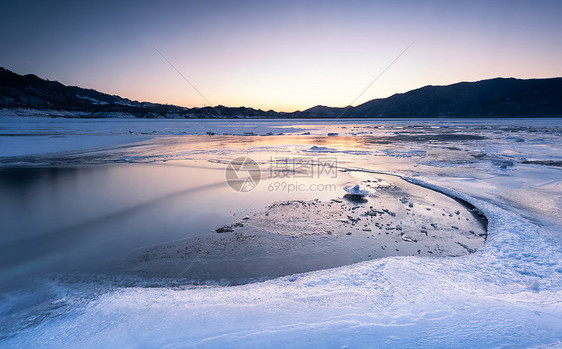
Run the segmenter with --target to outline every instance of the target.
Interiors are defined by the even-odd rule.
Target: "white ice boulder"
[[[368,195],[368,191],[363,189],[360,189],[359,185],[353,185],[355,186],[349,185],[347,186],[345,186],[344,189],[348,194],[358,196],[364,196]]]

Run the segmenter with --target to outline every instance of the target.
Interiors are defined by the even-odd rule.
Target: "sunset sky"
[[[214,105],[243,106],[284,111],[309,108],[315,105],[345,106],[353,102],[359,95],[410,43],[415,42],[354,104],[431,84],[439,85],[497,77],[529,78],[562,76],[562,1],[444,1],[439,0],[349,1],[232,1],[213,0],[201,1],[51,1],[1,0],[0,5],[0,65],[19,74],[32,73],[44,78],[138,100],[194,107],[209,104],[160,56],[159,51]]]

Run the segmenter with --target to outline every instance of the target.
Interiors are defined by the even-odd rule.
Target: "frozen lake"
[[[50,346],[104,347],[120,338],[122,346],[217,347],[262,347],[264,343],[278,347],[409,347],[547,347],[562,345],[562,119],[344,120],[87,120],[5,118],[0,119],[0,274],[2,281],[0,345],[9,347]],[[232,189],[225,179],[225,170],[233,158],[250,157],[262,170],[257,186],[244,193]],[[370,190],[370,194],[359,201],[345,200],[343,187],[354,183]],[[338,172],[318,174],[318,165],[335,161]],[[480,211],[488,218],[487,230],[477,218]],[[240,273],[245,280],[233,280]]]

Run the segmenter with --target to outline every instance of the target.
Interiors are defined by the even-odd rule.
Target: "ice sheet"
[[[152,288],[121,288],[107,292],[58,317],[52,318],[5,341],[4,345],[21,347],[41,345],[83,347],[117,346],[216,347],[232,346],[255,347],[271,346],[332,347],[405,347],[409,346],[456,347],[538,346],[558,342],[562,335],[561,253],[541,238],[535,226],[504,210],[484,202],[472,201],[484,209],[491,221],[491,238],[486,249],[469,256],[438,259],[407,257],[396,257],[366,262],[351,266],[287,277],[262,283],[235,287],[219,287],[188,289]],[[58,298],[54,302],[78,302],[72,298]]]
[[[121,153],[109,151],[96,157],[96,161],[110,161],[132,157],[140,161],[159,161],[167,156],[186,159],[205,158],[216,162],[227,161],[237,154],[249,154],[264,162],[272,154],[309,155],[312,146],[333,149],[342,167],[396,173],[416,182],[462,198],[482,210],[489,219],[489,236],[484,248],[473,254],[453,258],[389,257],[338,268],[288,276],[264,282],[233,287],[213,286],[191,287],[160,280],[138,282],[125,279],[105,280],[90,279],[74,280],[65,278],[46,281],[40,289],[3,295],[0,311],[7,326],[1,327],[1,345],[7,347],[213,347],[406,347],[560,347],[562,343],[562,320],[561,169],[562,145],[559,120],[341,121],[289,122],[287,126],[312,133],[288,147],[270,137],[248,136],[248,145],[226,148],[214,137],[202,148],[190,145],[175,149],[168,155],[161,149],[149,154],[134,149]],[[464,134],[479,135],[479,139],[415,137],[417,131],[420,135]],[[341,136],[323,138],[328,132],[338,132]],[[281,130],[276,121],[265,126]],[[359,134],[344,139],[346,132]],[[359,139],[360,133],[373,137]],[[25,124],[19,124],[16,129],[26,129]],[[357,153],[344,153],[349,150],[361,150]]]

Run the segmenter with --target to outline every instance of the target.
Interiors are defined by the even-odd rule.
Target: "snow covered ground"
[[[62,276],[45,278],[38,287],[3,293],[0,308],[0,346],[7,347],[251,347],[325,347],[329,348],[412,347],[458,347],[462,348],[533,347],[545,348],[562,347],[562,119],[524,120],[286,120],[274,121],[78,120],[10,118],[0,120],[0,164],[5,167],[79,163],[148,162],[207,160],[221,165],[240,155],[249,155],[264,166],[274,156],[336,155],[339,167],[367,172],[391,173],[466,200],[484,212],[489,221],[487,245],[473,254],[456,257],[387,257],[341,267],[298,274],[240,286],[192,286],[168,280],[144,280],[86,277],[78,280]],[[51,149],[49,144],[67,137],[73,141]],[[85,145],[74,141],[90,137],[93,141]],[[27,141],[39,139],[32,147]]]
[[[295,131],[295,128],[283,129],[276,128],[287,124],[281,120],[276,122],[259,120],[241,122],[233,129],[232,121],[214,120],[182,120],[132,119],[69,119],[38,117],[13,117],[0,117],[0,157],[17,156],[83,150],[124,144],[141,141],[156,136],[192,135],[205,134],[210,131],[221,134],[267,134],[273,132]]]

